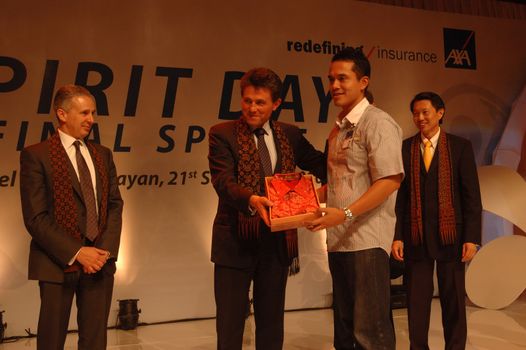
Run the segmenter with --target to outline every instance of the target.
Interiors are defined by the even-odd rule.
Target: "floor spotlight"
[[[119,304],[118,323],[117,328],[125,330],[131,330],[136,328],[138,324],[139,314],[142,310],[138,310],[137,305],[138,299],[126,299],[122,300],[118,300]]]
[[[7,327],[7,323],[4,323],[3,320],[3,313],[6,311],[0,311],[0,343],[3,343],[5,330]]]

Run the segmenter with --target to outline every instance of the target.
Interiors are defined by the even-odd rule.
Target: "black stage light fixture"
[[[5,330],[7,327],[7,323],[4,323],[3,320],[3,313],[6,311],[0,311],[0,343],[3,343],[4,338]]]
[[[131,330],[136,328],[138,324],[139,314],[141,310],[137,308],[137,303],[140,299],[126,299],[122,300],[118,300],[119,304],[118,323],[117,328],[125,330]]]

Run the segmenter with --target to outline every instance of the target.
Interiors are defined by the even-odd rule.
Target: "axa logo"
[[[443,28],[444,44],[444,49],[445,67],[450,68],[471,69],[475,70],[477,66],[476,58],[475,31],[449,28]]]

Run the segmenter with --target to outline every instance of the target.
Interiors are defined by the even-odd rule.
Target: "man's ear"
[[[360,78],[360,83],[361,91],[366,91],[364,90],[368,87],[369,81],[369,77],[367,76],[362,76],[364,77]]]
[[[58,108],[56,112],[57,117],[59,121],[59,122],[63,123],[65,122],[67,117],[66,115],[66,111],[64,109],[60,108]]]
[[[277,100],[273,102],[273,111],[274,111],[279,107],[282,102],[282,100],[283,99],[279,98]]]

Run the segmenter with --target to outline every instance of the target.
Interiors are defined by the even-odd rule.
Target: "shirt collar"
[[[342,117],[342,121],[336,121],[336,123],[339,127],[341,130],[341,128],[345,128],[347,125],[352,124],[356,125],[359,121],[365,110],[369,105],[369,104],[368,100],[364,97],[343,119]]]
[[[61,142],[64,148],[67,149],[73,146],[73,143],[78,140],[77,139],[65,133],[59,129],[57,129],[58,131]],[[85,144],[83,140],[79,140],[82,146],[85,146]]]
[[[436,149],[438,142],[438,141],[441,131],[440,127],[438,131],[434,136],[433,135],[429,141],[431,141],[432,145],[433,148]],[[423,134],[419,135],[421,136],[422,144],[424,144],[427,139]]]
[[[270,125],[270,121],[268,121],[261,127],[266,131],[267,135],[272,135],[272,129]]]

